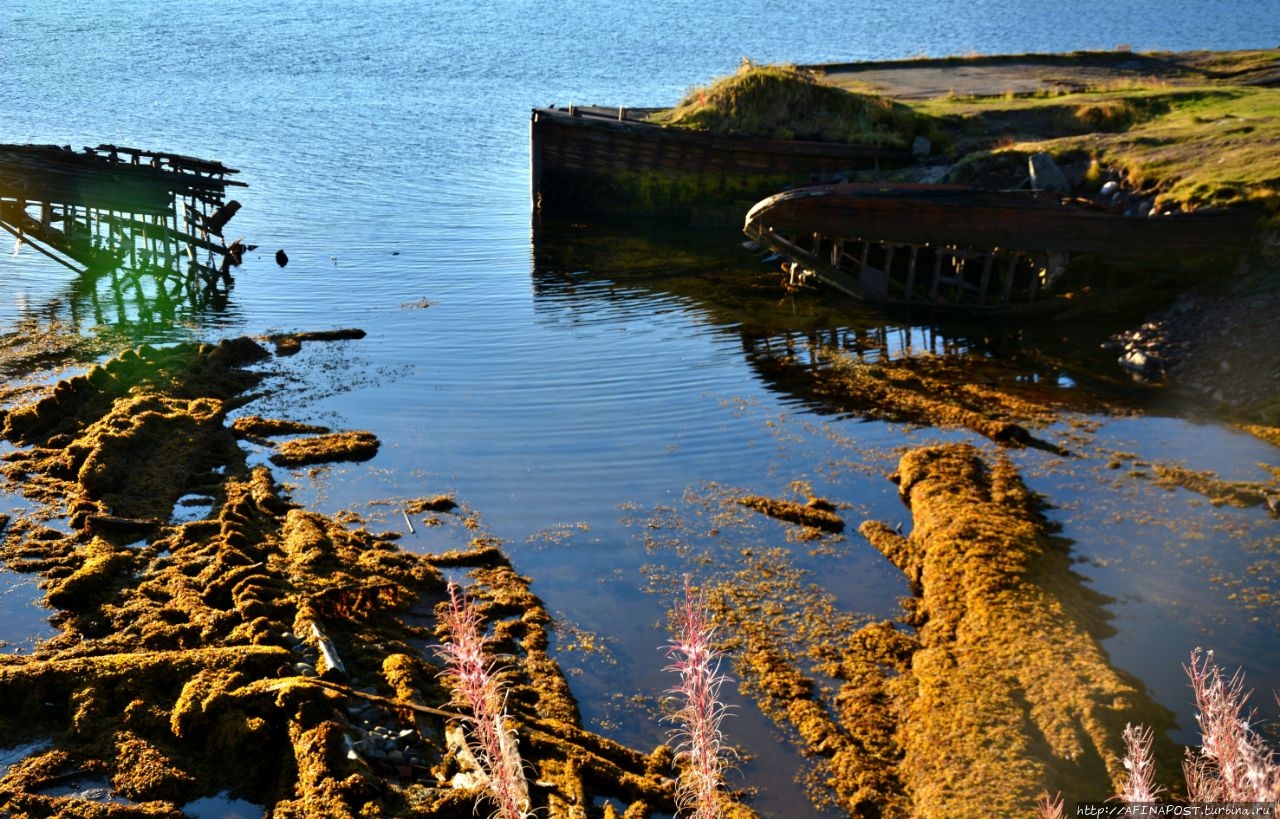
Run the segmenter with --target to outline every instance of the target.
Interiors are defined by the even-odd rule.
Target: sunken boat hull
[[[779,190],[843,178],[860,170],[907,165],[911,160],[910,152],[856,144],[728,136],[654,124],[645,119],[657,109],[571,107],[567,109],[534,109],[531,124],[531,161],[533,206],[537,213],[552,216],[648,216],[686,222],[701,216],[715,217],[731,214],[735,222],[750,205]]]
[[[1123,216],[1081,202],[1029,191],[997,191],[964,186],[920,185],[835,184],[805,187],[770,196],[756,204],[746,216],[745,234],[782,255],[797,276],[812,276],[853,296],[873,301],[999,309],[1043,300],[1064,289],[1088,284],[1086,277],[1104,275],[1113,279],[1117,270],[1179,269],[1237,257],[1247,244],[1256,215],[1247,210],[1202,211],[1154,217]]]

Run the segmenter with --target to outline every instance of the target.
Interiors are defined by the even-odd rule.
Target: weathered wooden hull
[[[1036,301],[1071,279],[1065,277],[1072,262],[1089,261],[1091,270],[1101,265],[1157,266],[1234,257],[1245,248],[1256,215],[1246,210],[1221,210],[1152,217],[1121,216],[1101,209],[1029,192],[994,191],[962,186],[842,184],[795,189],[766,198],[748,212],[743,232],[790,259],[803,274],[810,274],[856,297],[879,301],[960,305],[990,309]]]
[[[568,110],[534,109],[531,124],[531,163],[534,210],[547,215],[651,216],[686,221],[700,209],[737,209],[734,218],[764,196],[797,185],[806,185],[845,177],[859,170],[902,165],[910,161],[910,153],[861,145],[724,136],[643,122],[643,116],[653,110],[629,111],[624,109],[572,108]]]

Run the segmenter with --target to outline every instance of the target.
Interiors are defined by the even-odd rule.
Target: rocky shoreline
[[[1137,378],[1162,387],[1164,394],[1155,401],[1157,407],[1191,408],[1199,413],[1239,423],[1275,426],[1280,423],[1280,353],[1274,339],[1275,320],[1280,313],[1280,268],[1274,261],[1251,276],[1245,276],[1228,292],[1206,286],[1180,294],[1170,306],[1147,317],[1140,325],[1114,335],[1103,347],[1117,354],[1117,361]]]

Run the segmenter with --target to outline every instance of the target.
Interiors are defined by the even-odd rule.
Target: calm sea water
[[[734,70],[741,60],[811,62],[1074,49],[1221,49],[1280,46],[1280,2],[1273,0],[1082,2],[897,2],[729,3],[724,0],[419,2],[219,2],[4,0],[0,14],[0,142],[126,145],[219,159],[250,183],[231,231],[256,244],[226,304],[187,306],[158,321],[74,287],[69,273],[29,251],[0,256],[0,328],[33,316],[68,320],[85,334],[122,329],[137,342],[354,326],[369,332],[362,342],[309,347],[301,356],[273,363],[279,394],[254,410],[375,431],[384,445],[374,462],[291,479],[299,499],[322,510],[356,507],[393,528],[395,507],[366,504],[447,491],[480,515],[486,531],[507,541],[518,565],[566,624],[602,636],[606,657],[565,656],[588,717],[619,737],[645,746],[662,740],[662,728],[619,706],[608,692],[660,693],[663,610],[674,593],[653,578],[685,570],[688,557],[645,542],[640,521],[657,510],[696,517],[700,496],[722,486],[779,495],[796,479],[853,508],[847,516],[900,520],[906,515],[887,480],[901,446],[964,437],[838,417],[760,376],[758,349],[809,333],[883,329],[886,321],[846,303],[810,294],[791,299],[755,288],[760,269],[731,236],[647,236],[579,229],[533,243],[528,190],[528,111],[550,103],[670,105],[688,88]],[[1187,463],[1238,480],[1262,480],[1275,452],[1231,430],[1182,421],[1175,409],[1164,417],[1102,423],[1070,463],[1033,451],[1015,456],[1034,488],[1047,495],[1097,589],[1116,597],[1112,655],[1190,724],[1179,664],[1196,643],[1215,647],[1262,691],[1280,688],[1277,612],[1223,599],[1222,578],[1274,588],[1273,573],[1249,570],[1275,550],[1274,523],[1257,511],[1220,510],[1102,468],[1110,450]],[[850,611],[885,615],[905,588],[885,562],[855,538],[826,559],[797,549],[795,559]],[[765,815],[803,815],[793,775],[802,764],[748,706],[729,728],[755,757],[742,771]],[[0,571],[1,640],[24,646],[41,631],[22,578]],[[742,546],[783,539],[775,529],[731,530],[699,547],[726,559]],[[463,543],[470,533],[445,527],[405,537],[405,548],[430,550]],[[889,353],[937,342],[931,328],[894,325],[887,334]],[[1098,364],[1051,365],[1037,376],[1086,387]],[[959,348],[983,345],[982,335],[961,329],[943,335]],[[270,258],[278,247],[292,258],[282,270]]]

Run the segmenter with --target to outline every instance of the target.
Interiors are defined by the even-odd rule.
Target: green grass
[[[916,111],[943,124],[959,160],[974,163],[999,152],[1030,153],[1044,150],[1058,157],[1085,155],[1125,175],[1130,187],[1157,194],[1161,202],[1193,208],[1252,202],[1273,210],[1280,207],[1280,89],[1254,86],[1144,87],[1127,84],[1124,88],[1073,94],[991,98],[940,98],[916,104]]]
[[[793,66],[777,65],[757,65],[746,62],[737,73],[691,91],[676,107],[655,115],[654,120],[669,125],[719,133],[773,138],[873,144],[894,147],[908,147],[916,134],[927,129],[927,120],[906,106],[878,96],[851,92],[820,81]]]
[[[1116,62],[1116,54],[1048,55],[1009,77],[1015,82],[1039,79],[1042,91],[973,97],[945,94],[932,99],[900,101],[854,89],[856,80],[818,79],[812,72],[789,65],[755,65],[746,60],[738,72],[691,91],[677,106],[653,117],[662,124],[727,134],[907,147],[916,135],[924,135],[956,166],[948,179],[1001,188],[1025,178],[1026,156],[1040,150],[1087,170],[1082,189],[1112,175],[1124,178],[1126,188],[1155,198],[1159,207],[1203,208],[1257,203],[1280,221],[1280,88],[1252,83],[1274,81],[1280,50],[1241,52],[1121,55],[1142,68],[1100,76],[1096,69]],[[1011,58],[982,58],[984,65],[1018,60]],[[1096,70],[1072,74],[1073,65]],[[929,60],[944,67],[958,61]]]

